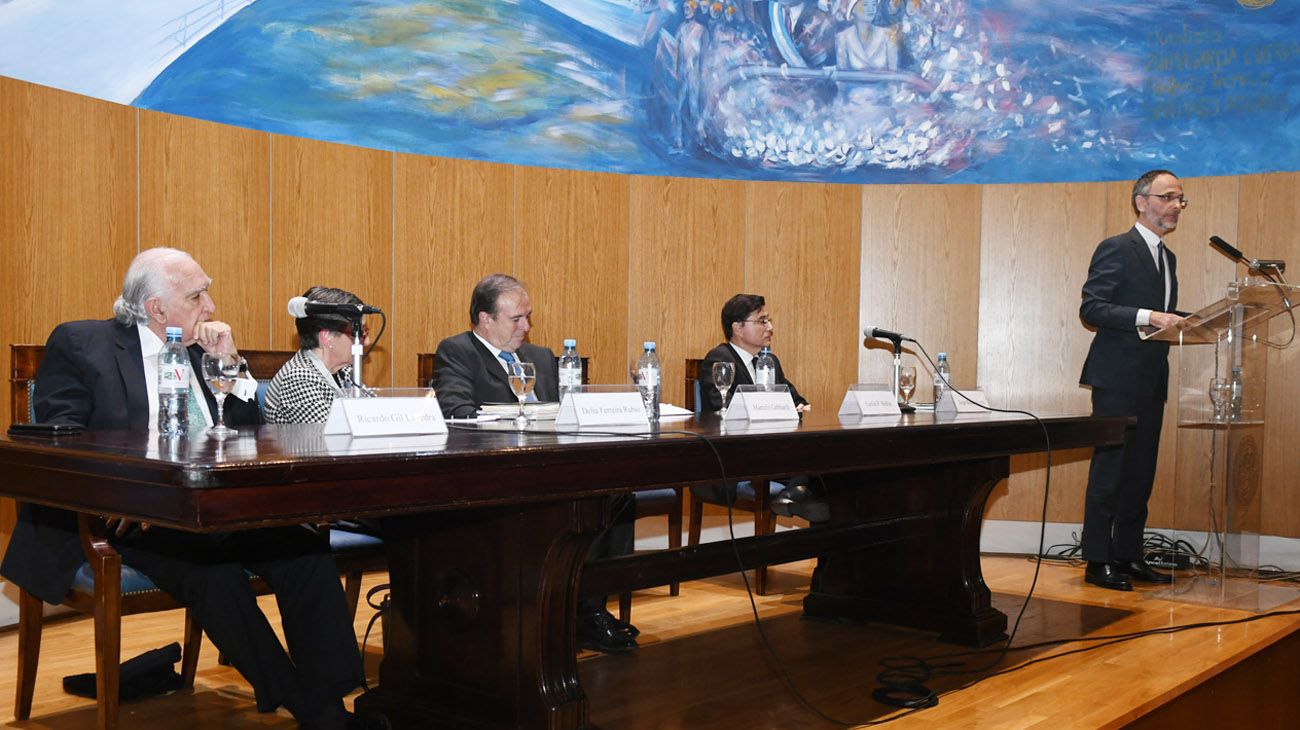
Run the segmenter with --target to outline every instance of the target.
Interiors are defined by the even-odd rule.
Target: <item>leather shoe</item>
[[[1112,590],[1131,591],[1132,586],[1124,572],[1112,564],[1096,562],[1089,562],[1085,570],[1085,581],[1098,586]]]
[[[1114,563],[1114,567],[1133,580],[1149,583],[1160,584],[1171,584],[1173,579],[1171,575],[1158,572],[1143,560],[1135,561],[1121,561]]]
[[[801,517],[812,523],[828,522],[829,518],[829,506],[827,502],[815,495],[806,484],[797,484],[789,487],[774,498],[771,503],[771,509],[776,514],[788,517]]]
[[[629,634],[609,612],[604,610],[578,616],[576,631],[578,647],[605,653],[617,653],[635,650],[638,646],[635,638]]]

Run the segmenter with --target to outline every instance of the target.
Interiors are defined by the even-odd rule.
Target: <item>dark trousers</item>
[[[1122,446],[1096,448],[1091,462],[1086,494],[1084,523],[1081,543],[1084,559],[1091,562],[1140,560],[1143,556],[1142,543],[1148,512],[1147,504],[1154,482],[1164,407],[1164,392],[1140,396],[1094,387],[1092,391],[1093,416],[1136,416],[1136,427],[1127,431]]]
[[[137,530],[118,542],[124,563],[147,575],[162,589],[195,612],[210,640],[253,687],[259,712],[268,712],[283,704],[301,722],[341,708],[341,698],[364,681],[364,671],[354,631],[334,561],[322,536],[304,527],[294,526],[228,533],[200,534],[157,528],[142,532]],[[257,605],[245,568],[263,578],[274,589],[288,652]]]
[[[631,554],[634,549],[634,525],[636,517],[636,506],[634,494],[625,493],[608,498],[611,524],[592,544],[588,553],[588,560],[622,556]],[[607,597],[586,597],[578,600],[578,615],[588,615],[605,608]]]

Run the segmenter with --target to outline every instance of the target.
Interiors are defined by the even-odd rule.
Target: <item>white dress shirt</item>
[[[1135,227],[1146,243],[1158,271],[1161,267],[1159,245],[1162,241],[1160,236],[1145,227],[1141,222],[1136,222]],[[1172,285],[1169,267],[1166,260],[1164,284],[1164,310],[1167,312]],[[1139,307],[1136,317],[1135,326],[1141,327],[1150,325],[1150,317],[1152,310]]]

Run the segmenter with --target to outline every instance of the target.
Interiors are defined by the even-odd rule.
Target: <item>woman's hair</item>
[[[302,350],[311,350],[320,346],[319,333],[321,329],[339,332],[347,331],[351,323],[349,319],[341,315],[325,314],[315,314],[299,318],[295,322]],[[360,298],[348,291],[337,288],[314,286],[302,294],[308,301],[341,304],[365,304]]]

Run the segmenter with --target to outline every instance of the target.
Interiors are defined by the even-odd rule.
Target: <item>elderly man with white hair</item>
[[[161,589],[195,611],[208,636],[253,687],[259,712],[270,712],[284,705],[304,728],[346,728],[356,724],[341,698],[363,682],[364,673],[351,620],[329,547],[317,532],[300,526],[211,534],[189,533],[109,518],[110,538],[125,563],[149,577]],[[113,319],[66,322],[51,333],[35,381],[35,410],[38,422],[77,425],[89,430],[150,430],[158,410],[157,367],[167,327],[180,327],[195,373],[204,352],[237,353],[233,332],[227,324],[211,319],[216,308],[209,294],[211,280],[191,256],[176,249],[156,248],[139,253],[128,270]],[[74,514],[25,503],[0,571],[9,580],[47,602],[60,604],[83,560]],[[287,652],[257,604],[245,570],[263,577],[275,589],[287,645]],[[216,400],[203,381],[191,376],[192,429],[211,426]],[[224,407],[228,426],[253,425],[261,421],[255,403],[236,394]]]

